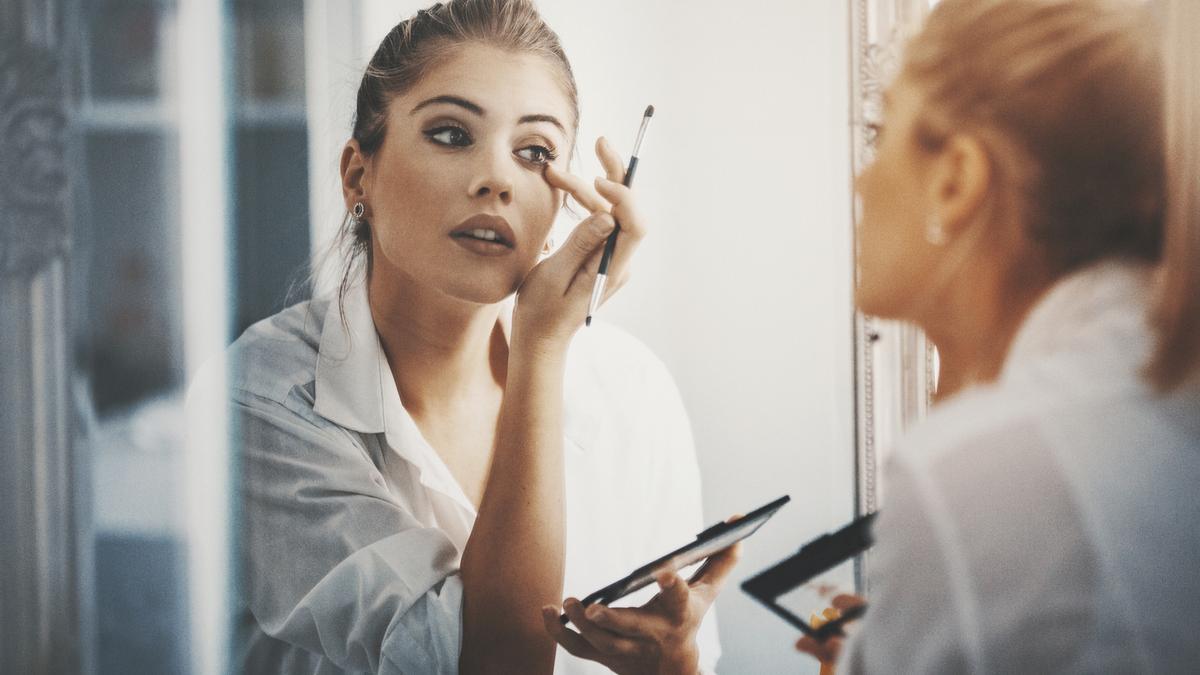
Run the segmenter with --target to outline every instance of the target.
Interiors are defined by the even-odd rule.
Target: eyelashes
[[[447,147],[460,148],[466,148],[474,144],[474,140],[466,129],[460,126],[447,124],[432,128],[423,132],[427,139],[435,144]],[[542,165],[550,163],[558,159],[558,154],[552,145],[530,144],[515,150],[513,154],[527,163],[535,165]]]
[[[467,147],[474,142],[467,131],[460,126],[446,125],[424,131],[425,136],[433,142],[440,145],[456,147]]]
[[[534,164],[545,164],[550,163],[556,160],[558,156],[553,149],[545,146],[537,145],[530,145],[517,150],[515,154],[519,157]],[[525,155],[526,151],[531,151],[529,156]]]

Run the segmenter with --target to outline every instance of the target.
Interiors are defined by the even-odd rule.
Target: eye
[[[443,126],[426,131],[425,135],[433,142],[441,145],[457,147],[465,147],[471,145],[472,139],[465,129],[455,126]]]
[[[557,159],[557,155],[553,149],[539,145],[531,145],[519,149],[514,153],[519,157],[533,164],[546,164],[552,162]]]

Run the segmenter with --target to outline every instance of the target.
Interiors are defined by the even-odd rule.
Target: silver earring
[[[555,245],[555,241],[553,237],[549,237],[546,242],[543,249],[543,254],[547,255],[553,250]]]
[[[935,246],[941,246],[946,243],[947,237],[943,226],[940,220],[936,214],[931,214],[927,221],[925,233],[925,238],[928,243]]]
[[[365,213],[365,205],[361,202],[357,202],[353,205],[351,213],[353,217],[357,220],[362,219]]]

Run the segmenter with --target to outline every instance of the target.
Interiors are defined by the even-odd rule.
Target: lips
[[[466,241],[479,242],[493,246],[502,246],[509,249],[515,249],[516,245],[515,234],[505,218],[496,215],[486,214],[477,214],[463,221],[450,233],[451,237]]]

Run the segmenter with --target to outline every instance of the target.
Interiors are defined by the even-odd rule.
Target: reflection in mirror
[[[881,507],[882,497],[878,476],[889,449],[905,430],[924,417],[936,388],[938,365],[936,351],[919,329],[911,325],[856,313],[855,341],[857,406],[856,453],[856,514],[872,513]],[[852,52],[853,170],[856,175],[872,160],[876,138],[874,130],[881,120],[883,92],[899,66],[903,41],[915,31],[936,0],[856,0],[852,5]],[[853,203],[854,222],[858,222],[860,202]],[[858,577],[865,591],[865,570],[860,566]]]

